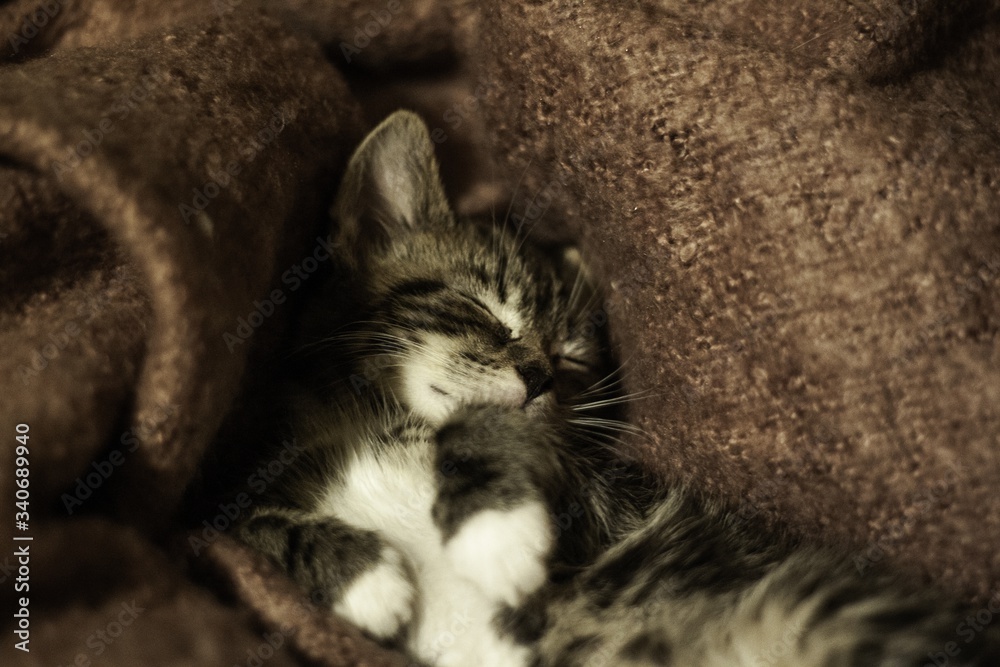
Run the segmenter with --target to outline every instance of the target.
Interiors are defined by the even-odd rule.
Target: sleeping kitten
[[[294,474],[282,477],[272,507],[259,509],[238,530],[239,538],[269,556],[303,587],[325,595],[334,610],[380,639],[398,644],[427,665],[471,666],[848,666],[937,664],[963,615],[927,596],[908,592],[886,577],[857,577],[843,558],[755,530],[736,515],[648,477],[617,452],[617,436],[629,427],[616,414],[622,400],[604,342],[586,322],[598,298],[575,251],[544,252],[494,226],[455,219],[445,200],[426,127],[414,114],[398,111],[367,136],[349,163],[336,205],[338,264],[346,269],[312,308],[304,325],[305,363],[297,370],[290,428],[307,450]],[[1000,665],[989,628],[942,664]]]
[[[549,509],[566,483],[559,457],[562,430],[570,428],[558,398],[567,387],[591,384],[601,355],[595,337],[586,335],[576,318],[588,295],[574,252],[544,254],[496,226],[456,220],[444,196],[426,127],[415,114],[399,111],[370,133],[350,161],[335,205],[337,265],[345,268],[303,326],[308,354],[295,388],[290,429],[307,451],[275,490],[274,506],[257,510],[237,531],[241,540],[271,557],[304,587],[327,594],[334,610],[378,638],[399,640],[416,658],[437,666],[527,665],[531,649],[500,631],[496,616],[517,605],[546,582],[556,534]]]

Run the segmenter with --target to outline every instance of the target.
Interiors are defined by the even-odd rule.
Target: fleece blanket
[[[227,537],[226,530],[295,456],[294,442],[264,464],[257,460],[255,435],[267,420],[267,377],[279,360],[274,354],[303,297],[326,273],[326,211],[345,160],[368,126],[395,107],[411,107],[425,115],[438,144],[449,193],[461,211],[510,210],[511,222],[535,234],[577,241],[607,288],[607,301],[593,313],[594,327],[607,327],[626,365],[632,417],[646,434],[629,442],[630,452],[667,477],[742,513],[849,550],[862,577],[874,564],[893,566],[980,604],[1000,591],[998,315],[997,277],[1000,273],[997,6],[984,0],[749,2],[583,1],[303,0],[18,0],[0,4],[0,438],[2,663],[19,665],[403,665],[406,659],[374,645]],[[234,478],[247,488],[228,495]]]

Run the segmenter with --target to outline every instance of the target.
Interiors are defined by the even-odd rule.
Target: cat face
[[[600,366],[601,346],[584,320],[593,295],[575,250],[545,254],[503,227],[454,219],[444,196],[426,127],[415,114],[397,111],[367,137],[350,161],[334,211],[339,223],[337,247],[363,283],[364,302],[373,304],[359,333],[360,353],[380,368],[374,375],[384,389],[432,424],[441,424],[462,405],[492,404],[542,411],[590,380]]]

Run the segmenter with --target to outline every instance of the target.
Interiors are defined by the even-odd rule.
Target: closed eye
[[[504,324],[496,314],[479,298],[461,292],[457,292],[458,296],[472,303],[492,320],[492,326],[491,333],[498,345],[505,345],[519,339],[513,337],[513,332],[510,327]]]
[[[567,365],[569,366],[569,370],[574,370],[593,371],[594,369],[590,363],[582,359],[575,357],[556,354],[552,356],[551,360],[554,366]]]

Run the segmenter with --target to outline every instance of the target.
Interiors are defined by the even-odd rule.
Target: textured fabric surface
[[[922,3],[914,24],[829,41],[814,50],[783,47],[809,40],[837,4],[825,5],[805,32],[788,9],[756,14],[751,27],[739,21],[742,3],[691,5],[624,3],[613,10],[588,2],[492,3],[483,26],[483,66],[499,84],[484,107],[510,174],[524,174],[522,200],[513,213],[534,224],[557,224],[560,206],[608,285],[613,334],[629,364],[629,390],[650,393],[632,411],[650,438],[635,443],[643,458],[669,476],[725,503],[787,522],[802,534],[853,548],[860,570],[883,559],[969,596],[989,596],[1000,583],[997,438],[1000,433],[997,278],[1000,273],[1000,178],[992,75],[997,57],[984,49],[995,27],[939,36],[942,26],[961,24],[955,3]],[[878,65],[869,60],[895,44],[902,49]],[[754,37],[733,40],[732,29]]]
[[[644,6],[656,22],[665,17],[681,21],[685,25],[701,27],[728,41],[737,41],[754,49],[779,53],[786,60],[824,64],[832,70],[878,82],[904,75],[915,68],[929,63],[958,29],[987,16],[991,9],[989,0],[916,0],[900,2],[889,0],[807,0],[791,6],[778,0],[752,0],[748,2],[682,2],[660,0],[644,2]]]
[[[280,328],[286,312],[279,308],[248,341],[226,342],[246,317],[325,228],[325,210],[344,161],[363,131],[359,106],[319,45],[253,9],[218,13],[207,3],[17,3],[3,7],[4,46],[17,50],[0,69],[0,332],[4,452],[4,541],[12,545],[15,424],[30,425],[30,513],[31,569],[32,653],[26,654],[4,641],[3,664],[70,664],[80,656],[97,664],[242,664],[283,626],[257,619],[183,574],[207,568],[207,556],[180,551],[170,556],[156,544],[174,529],[177,504],[238,392],[250,349]],[[374,649],[341,623],[330,620],[321,630],[291,632],[276,652],[277,665],[303,661],[295,641],[307,647],[322,635],[348,664],[353,645]],[[8,549],[3,563],[3,608],[14,610],[16,561]],[[114,610],[134,598],[146,610],[123,630]],[[90,636],[115,622],[108,640]],[[33,17],[37,32],[25,27],[23,16]],[[113,520],[82,519],[97,513]],[[3,623],[10,636],[11,614]]]
[[[505,211],[513,189],[512,217],[540,235],[579,240],[609,292],[594,326],[606,321],[628,367],[628,389],[649,394],[632,407],[648,438],[631,441],[638,455],[669,478],[745,512],[853,550],[860,570],[886,560],[973,600],[1000,587],[997,341],[1000,260],[996,6],[988,2],[848,0],[786,4],[774,0],[616,3],[491,1],[481,17],[467,0],[210,0],[17,0],[0,4],[0,423],[5,472],[13,468],[16,424],[30,424],[30,528],[20,533],[13,522],[14,475],[0,474],[0,539],[31,535],[31,654],[0,647],[3,665],[214,665],[404,665],[403,657],[378,648],[224,534],[240,508],[224,488],[254,467],[253,437],[266,422],[273,351],[305,293],[282,278],[322,257],[327,207],[346,158],[366,128],[400,105],[418,110],[438,134],[446,188],[462,212]],[[16,558],[0,553],[0,598],[4,609],[17,609]],[[484,136],[491,139],[497,166],[481,153]],[[16,624],[8,613],[0,624],[9,638]]]

